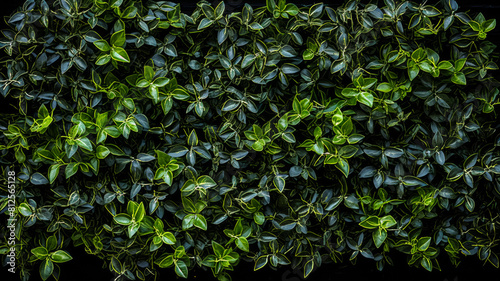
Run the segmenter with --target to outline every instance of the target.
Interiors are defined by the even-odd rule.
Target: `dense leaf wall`
[[[439,270],[439,260],[450,259],[456,266],[464,256],[475,256],[498,267],[499,162],[498,82],[493,75],[498,68],[496,46],[487,40],[497,21],[462,11],[454,0],[430,4],[387,0],[376,3],[349,1],[334,8],[322,4],[300,7],[292,3],[268,1],[264,7],[244,6],[240,12],[227,13],[224,2],[213,6],[201,1],[191,14],[182,13],[179,3],[163,2],[79,0],[29,1],[7,20],[11,29],[3,30],[0,91],[5,109],[0,118],[0,149],[3,174],[17,173],[16,208],[9,210],[9,195],[2,190],[0,209],[5,215],[16,214],[17,266],[24,281],[32,270],[38,270],[43,279],[66,274],[56,264],[71,260],[70,243],[106,261],[110,271],[129,279],[151,279],[158,268],[169,267],[179,276],[186,278],[193,267],[209,268],[221,280],[231,279],[229,272],[239,262],[253,262],[254,268],[290,266],[301,268],[305,277],[322,264],[344,260],[370,259],[382,271],[396,251],[406,255],[408,265]],[[6,239],[0,249],[6,256],[10,249]]]

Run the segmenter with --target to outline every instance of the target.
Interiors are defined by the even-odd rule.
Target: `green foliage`
[[[439,261],[447,255],[455,266],[465,256],[473,255],[498,267],[498,238],[500,184],[499,84],[494,77],[498,59],[494,44],[485,40],[497,21],[461,11],[456,0],[448,0],[433,4],[391,0],[378,1],[347,1],[336,9],[321,3],[308,7],[270,0],[262,7],[244,6],[241,12],[226,13],[224,1],[214,6],[203,0],[190,15],[181,12],[180,3],[125,0],[28,0],[7,21],[10,28],[2,31],[0,84],[1,102],[6,111],[0,116],[0,146],[2,173],[16,171],[16,239],[16,264],[23,281],[38,267],[42,279],[62,274],[58,264],[70,260],[70,244],[104,260],[114,273],[128,279],[152,280],[159,268],[168,268],[184,279],[194,267],[210,268],[218,280],[231,280],[229,273],[240,261],[255,263],[254,268],[290,266],[302,268],[305,276],[323,264],[349,258],[354,264],[358,258],[371,259],[381,271],[396,250],[405,254],[409,265],[439,270]],[[0,194],[0,212],[7,215],[9,196]],[[0,243],[2,256],[10,249],[6,240]]]

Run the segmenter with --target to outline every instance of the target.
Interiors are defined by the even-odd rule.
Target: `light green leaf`
[[[65,251],[61,250],[54,251],[56,252],[51,253],[50,257],[53,262],[60,263],[66,262],[73,259],[72,258],[71,255]]]
[[[383,228],[377,228],[373,233],[373,240],[374,242],[376,247],[379,248],[383,243],[387,237],[387,230]]]
[[[118,214],[115,216],[114,216],[113,220],[117,223],[121,225],[130,225],[132,223],[132,219],[130,215],[128,214],[122,213],[124,214]]]
[[[389,215],[382,217],[380,220],[380,226],[384,228],[389,228],[397,224],[396,220],[390,215]]]
[[[214,21],[207,18],[203,18],[200,22],[197,28],[197,30],[199,30],[209,27]]]
[[[418,240],[417,245],[418,250],[423,252],[427,250],[429,248],[431,241],[431,237],[422,237]]]
[[[388,83],[384,82],[385,83],[381,83],[377,86],[376,90],[387,93],[388,92],[392,91],[393,87]]]
[[[106,52],[110,51],[111,47],[109,45],[107,41],[101,39],[101,40],[94,41],[93,44],[100,50],[104,52]]]
[[[33,249],[31,249],[31,253],[37,257],[37,258],[42,260],[46,258],[48,256],[48,252],[46,248],[41,246]]]
[[[161,268],[165,268],[171,266],[173,263],[174,262],[173,255],[168,255],[164,257],[163,256],[156,260],[155,263]]]
[[[194,216],[194,220],[193,222],[194,226],[201,229],[206,231],[207,229],[207,222],[204,216],[200,215],[201,214],[197,214]]]
[[[111,57],[115,60],[121,62],[123,62],[130,63],[130,59],[127,53],[123,48],[119,47],[113,47],[111,50]]]
[[[44,259],[40,265],[39,270],[39,271],[41,278],[44,280],[48,279],[52,274],[54,270],[54,266],[53,262],[49,259],[45,259],[45,261]]]
[[[112,34],[110,42],[112,43],[110,44],[116,47],[122,47],[125,43],[126,39],[125,34],[125,30],[122,29],[122,30],[116,32]]]
[[[68,164],[65,169],[65,173],[66,179],[67,179],[74,175],[78,170],[79,163],[75,162],[72,162]]]
[[[19,207],[18,208],[19,213],[20,213],[24,216],[31,216],[33,213],[31,208],[29,204],[25,203],[21,203]],[[33,253],[33,250],[32,251]]]
[[[93,151],[93,147],[91,141],[86,137],[83,138],[75,139],[76,144],[80,147],[89,151]]]
[[[243,251],[248,252],[249,250],[249,244],[246,238],[244,237],[238,237],[235,241],[237,247]]]
[[[463,72],[457,72],[453,74],[451,79],[453,83],[460,85],[466,85],[466,78]]]
[[[341,171],[343,175],[347,178],[349,173],[349,165],[347,161],[343,158],[339,158],[339,161],[335,164],[335,168],[336,167]]]

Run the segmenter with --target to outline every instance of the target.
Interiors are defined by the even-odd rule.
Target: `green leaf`
[[[46,239],[46,247],[49,252],[54,250],[56,249],[58,245],[57,239],[54,234]]]
[[[323,3],[317,3],[313,5],[309,8],[309,14],[312,18],[316,18],[320,16],[322,14],[324,6]]]
[[[166,165],[171,161],[171,157],[164,152],[160,150],[157,150],[155,151],[157,155],[158,163],[161,166]]]
[[[410,20],[409,26],[408,29],[411,29],[415,27],[419,24],[421,20],[421,16],[418,14],[414,14]]]
[[[110,150],[106,147],[102,145],[99,145],[96,149],[96,157],[99,159],[103,159],[107,157],[110,153]]]
[[[54,251],[56,252],[51,253],[50,257],[53,262],[60,263],[66,262],[72,260],[72,258],[70,254],[65,251],[61,250]]]
[[[281,176],[275,176],[273,180],[273,183],[277,189],[281,192],[284,190],[285,184],[285,178]]]
[[[440,63],[439,61],[438,68],[441,69],[450,71],[454,71],[454,67],[452,63],[448,61],[441,61]]]
[[[256,271],[264,267],[268,262],[268,255],[264,255],[257,258],[257,259],[255,263],[254,270],[255,271]]]
[[[125,98],[122,100],[122,104],[128,109],[132,111],[135,109],[135,104],[132,98]]]
[[[455,61],[455,69],[457,72],[461,71],[463,67],[464,67],[467,60],[466,58],[461,58],[463,59],[459,59]]]
[[[113,47],[111,50],[111,55],[112,59],[116,60],[116,61],[129,63],[130,61],[130,59],[127,53],[123,48],[119,47]]]
[[[122,214],[118,214],[115,216],[114,216],[113,220],[117,223],[121,225],[126,225],[126,226],[131,224],[132,223],[132,219],[130,215],[128,214],[124,214],[124,213]]]
[[[417,245],[418,250],[423,252],[427,250],[429,248],[431,241],[431,237],[422,237],[418,240]]]
[[[110,41],[112,46],[118,47],[122,47],[125,43],[126,39],[125,34],[125,30],[122,29],[122,30],[116,32],[112,34],[111,39]]]
[[[244,237],[238,237],[235,241],[237,247],[243,251],[248,252],[249,250],[249,244],[246,238]]]
[[[496,26],[496,19],[485,20],[481,25],[481,29],[485,32],[489,32],[495,28]]]
[[[310,259],[312,260],[307,261],[304,267],[304,278],[307,278],[312,272],[314,268],[314,259]]]
[[[190,134],[188,136],[188,140],[187,138],[188,145],[193,146],[197,146],[198,144],[198,138],[195,130],[192,130]]]
[[[291,58],[289,57],[294,57],[298,54],[297,53],[294,48],[289,45],[284,45],[280,50],[280,54],[284,57]]]
[[[255,61],[256,57],[254,54],[247,54],[249,55],[245,55],[241,63],[241,67],[244,68],[248,67],[249,66]]]
[[[197,28],[197,30],[200,30],[208,27],[213,24],[214,21],[207,18],[203,18],[200,22]]]
[[[194,220],[193,222],[194,226],[201,229],[206,231],[207,229],[207,223],[205,217],[199,214],[197,214],[194,216]]]
[[[122,270],[122,265],[120,261],[115,257],[113,256],[111,260],[111,266],[114,271],[119,274],[121,274]]]
[[[74,175],[78,170],[79,163],[77,162],[72,162],[68,164],[65,169],[65,173],[66,179],[67,179]]]
[[[339,160],[335,165],[335,167],[339,169],[346,178],[348,177],[349,171],[349,165],[347,161],[343,158],[339,158]]]
[[[256,31],[263,29],[264,27],[260,24],[256,22],[254,22],[250,24],[249,27],[253,30],[258,30]]]
[[[368,92],[361,92],[357,97],[357,99],[359,102],[364,104],[370,107],[374,106],[373,105],[374,98],[372,94]]]
[[[306,49],[303,54],[303,59],[306,60],[312,60],[314,57],[315,53],[314,51],[310,49]]]
[[[37,258],[42,260],[46,258],[48,256],[48,252],[46,248],[41,246],[33,249],[31,249],[31,253],[37,257]]]
[[[389,215],[382,217],[380,220],[380,226],[383,228],[389,228],[397,224],[396,220],[390,215]]]
[[[121,17],[123,18],[130,19],[134,18],[137,14],[138,9],[134,6],[132,5],[130,5],[122,12]]]
[[[467,84],[465,74],[461,72],[455,72],[452,76],[451,81],[456,84],[461,85],[465,85]]]
[[[214,13],[216,17],[216,19],[220,19],[222,17],[225,10],[225,5],[224,1],[221,1],[217,6],[215,9]]]
[[[109,1],[109,3],[112,8],[117,8],[121,6],[123,2],[123,0],[113,0]]]
[[[300,72],[300,68],[293,64],[287,63],[286,63],[282,65],[281,70],[284,74],[294,74]]]
[[[433,268],[431,260],[426,256],[422,256],[421,262],[421,266],[426,269],[426,270],[430,272],[432,271],[432,266]]]
[[[101,40],[94,41],[93,43],[100,51],[107,52],[111,50],[111,48],[107,41],[101,39]]]
[[[203,187],[201,188],[207,189],[216,186],[217,184],[210,176],[202,175],[204,176],[200,176],[197,180],[198,186]]]
[[[299,12],[299,8],[294,4],[292,3],[288,3],[290,4],[287,4],[284,10],[284,12],[288,13],[290,16],[294,16],[298,14]]]
[[[341,93],[344,96],[349,98],[350,97],[357,97],[360,93],[360,91],[356,88],[344,88]]]
[[[424,15],[428,17],[433,17],[441,14],[441,11],[435,7],[428,5],[426,6],[424,6],[422,10]]]
[[[103,65],[107,64],[111,60],[111,56],[108,54],[102,54],[97,58],[96,63],[96,65]]]
[[[477,32],[481,31],[481,27],[480,23],[479,23],[475,21],[471,21],[467,23],[469,24],[469,25],[472,29],[472,30]]]
[[[378,249],[383,243],[387,237],[387,233],[386,229],[382,228],[378,228],[377,230],[373,232],[373,240],[375,244],[375,245]]]
[[[318,140],[322,135],[323,134],[322,131],[321,127],[317,126],[314,131],[314,133],[313,133],[316,140]]]
[[[219,60],[223,68],[227,69],[231,68],[232,65],[231,60],[230,60],[226,57],[222,55],[219,55]]]
[[[412,81],[416,78],[419,73],[420,69],[418,65],[414,65],[410,67],[408,67],[408,73],[410,80],[411,81]]]
[[[37,172],[30,176],[30,182],[35,185],[44,185],[49,183],[49,181],[45,176],[38,172]]]
[[[255,223],[259,224],[257,225],[262,225],[265,221],[265,217],[262,212],[258,212],[254,213],[254,219]]]
[[[364,136],[360,134],[353,134],[349,136],[347,140],[349,144],[355,144],[362,140],[363,138],[364,140]]]
[[[138,223],[141,222],[145,215],[145,210],[143,202],[141,202],[134,211],[132,215],[132,219],[136,222]]]
[[[425,181],[419,178],[412,176],[404,176],[403,179],[403,183],[408,186],[424,186],[428,185]]]
[[[44,280],[48,279],[52,274],[54,270],[54,266],[53,262],[49,259],[45,259],[45,261],[44,259],[40,265],[39,270],[39,271],[41,278]]]
[[[80,147],[89,151],[93,151],[93,147],[91,141],[86,137],[83,138],[75,139],[76,144]]]
[[[261,139],[256,141],[252,144],[252,148],[256,151],[261,151],[263,150],[265,145],[265,141]]]
[[[177,261],[174,260],[175,267],[175,271],[178,276],[183,278],[187,278],[188,276],[188,268],[185,262],[181,260],[177,260]]]
[[[273,13],[276,7],[275,1],[273,0],[266,0],[266,6],[267,10],[271,13]]]
[[[453,24],[454,20],[454,18],[455,18],[453,14],[448,16],[444,19],[443,23],[443,27],[445,31],[449,29],[449,27]]]
[[[156,260],[155,263],[161,268],[165,268],[171,266],[174,262],[174,260],[173,255],[168,255],[164,257],[163,256]]]
[[[386,93],[392,91],[393,87],[388,83],[384,82],[385,83],[381,83],[377,86],[376,90]]]
[[[29,204],[25,203],[21,203],[19,207],[18,206],[18,211],[24,216],[31,216],[33,213],[31,208]],[[33,250],[32,251],[33,253]]]
[[[59,173],[59,170],[61,165],[59,164],[54,164],[49,167],[49,175],[48,173],[50,184],[51,184],[55,181]]]
[[[170,232],[164,232],[162,235],[162,240],[165,244],[172,245],[176,243],[176,239],[174,235]]]
[[[378,217],[374,216],[371,216],[367,218],[359,223],[359,225],[363,227],[363,228],[372,229],[378,228],[380,224],[380,221]]]
[[[182,229],[185,230],[186,230],[190,228],[194,225],[194,221],[196,217],[194,214],[189,214],[185,216],[182,221]]]
[[[136,234],[140,227],[140,224],[136,223],[131,223],[133,224],[128,225],[127,231],[128,235],[129,238],[133,237]]]
[[[332,120],[333,125],[336,126],[340,124],[343,120],[343,114],[341,110],[337,107],[334,111],[333,113]]]
[[[339,156],[340,156],[344,158],[350,158],[354,156],[357,152],[358,150],[359,149],[354,146],[350,145],[345,145],[347,146],[342,146],[340,150],[339,151]]]
[[[218,243],[216,241],[212,240],[211,244],[215,255],[218,257],[222,257],[224,253],[225,250],[223,246],[222,246]]]

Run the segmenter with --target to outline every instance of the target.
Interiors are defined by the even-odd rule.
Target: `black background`
[[[484,265],[476,256],[465,258],[458,268],[453,267],[448,260],[445,253],[441,253],[440,258],[442,271],[427,272],[423,269],[411,268],[406,264],[406,255],[391,253],[395,266],[386,266],[383,272],[378,272],[373,262],[359,257],[356,265],[352,265],[345,256],[345,262],[338,264],[325,264],[320,268],[312,273],[307,280],[320,281],[368,280],[375,281],[379,280],[430,281],[453,281],[500,280],[500,271],[489,264]],[[108,268],[102,269],[103,263],[99,258],[89,255],[88,256],[81,247],[68,249],[74,259],[71,261],[60,265],[62,270],[61,281],[72,280],[109,281],[114,279]],[[272,270],[267,267],[254,273],[252,263],[241,262],[231,274],[234,281],[303,281],[302,272],[284,268],[277,271]],[[457,0],[461,11],[470,11],[472,16],[481,11],[487,19],[497,18],[500,13],[500,0]],[[265,0],[225,0],[227,11],[240,11],[244,3],[248,3],[255,7],[265,5]],[[4,17],[12,14],[25,1],[17,0],[1,0],[0,11]],[[216,280],[210,271],[206,272],[197,268],[189,273],[189,280],[200,280],[207,281]],[[172,2],[181,2],[182,12],[189,13],[195,8],[197,0],[171,1]],[[160,270],[160,277],[156,280],[179,280],[172,269]],[[500,41],[500,27],[489,33],[487,39],[498,45]],[[303,0],[287,1],[301,6],[314,4],[321,1]],[[10,280],[14,275],[7,273],[6,268],[1,268],[0,275],[1,280]],[[337,6],[345,0],[337,0],[335,1],[322,1],[332,6]],[[36,270],[30,280],[36,281],[41,280]],[[2,19],[0,28],[6,28],[5,19]],[[217,4],[218,0],[208,1]],[[430,4],[437,2],[430,0]]]

